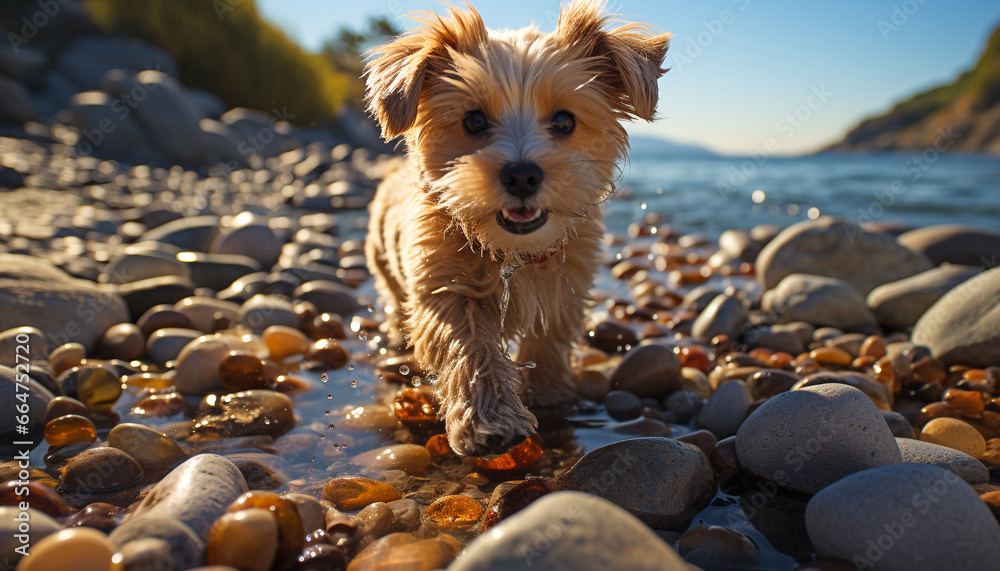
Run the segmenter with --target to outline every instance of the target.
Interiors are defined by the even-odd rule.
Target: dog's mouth
[[[513,234],[528,234],[537,230],[546,224],[548,215],[548,210],[523,207],[509,209],[505,208],[497,212],[496,216],[496,220],[499,226],[505,230]]]

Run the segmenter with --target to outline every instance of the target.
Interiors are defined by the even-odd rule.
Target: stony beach
[[[565,408],[539,411],[540,432],[498,458],[460,458],[448,449],[433,390],[435,374],[385,346],[381,312],[363,254],[368,203],[378,183],[400,158],[385,151],[357,121],[336,135],[298,129],[260,112],[223,109],[170,77],[167,55],[108,38],[62,47],[56,56],[22,51],[18,79],[29,85],[49,65],[75,70],[61,96],[51,77],[44,97],[23,98],[18,117],[0,117],[0,486],[0,557],[16,571],[283,570],[710,570],[994,569],[1000,559],[1000,239],[995,230],[939,225],[901,231],[826,218],[705,236],[646,212],[622,231],[609,231],[585,341],[573,352],[581,401]],[[151,97],[105,130],[120,95],[132,93]],[[87,146],[93,128],[104,134],[97,149]]]

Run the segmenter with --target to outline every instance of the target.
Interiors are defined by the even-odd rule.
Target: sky
[[[627,20],[641,21],[674,34],[665,64],[672,69],[661,78],[657,121],[628,126],[630,133],[695,144],[729,155],[753,154],[771,146],[770,154],[793,155],[812,152],[837,141],[862,119],[887,111],[893,104],[923,90],[950,81],[974,64],[992,32],[1000,22],[1000,3],[995,0],[825,0],[609,0],[609,8]],[[430,0],[256,0],[262,13],[312,51],[342,27],[362,29],[370,16],[386,17],[405,29],[411,25],[404,14],[417,10],[445,11],[441,2]],[[504,29],[535,24],[543,33],[555,29],[559,0],[473,1],[489,28]]]

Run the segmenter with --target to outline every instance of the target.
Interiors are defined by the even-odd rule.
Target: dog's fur
[[[511,31],[488,31],[476,10],[451,8],[449,17],[427,14],[416,18],[421,25],[375,51],[366,71],[368,104],[387,140],[403,135],[408,153],[408,164],[383,181],[371,206],[366,255],[386,307],[389,340],[411,346],[424,369],[439,376],[436,386],[451,447],[461,456],[502,452],[535,430],[537,422],[524,405],[547,406],[572,400],[575,386],[569,360],[572,343],[581,337],[586,298],[599,262],[603,229],[600,204],[610,195],[628,148],[627,135],[619,120],[653,119],[669,34],[652,34],[645,26],[631,23],[606,31],[609,20],[598,1],[579,1],[562,9],[556,31],[545,35],[532,27]],[[527,161],[538,164],[544,176],[538,191],[524,199],[507,191],[498,174],[505,165]],[[499,224],[498,211],[547,212],[545,225],[527,234],[510,233]],[[480,109],[490,123],[487,132],[475,136],[463,126],[467,112]],[[560,110],[575,116],[575,130],[569,135],[555,134],[551,121]],[[515,361],[506,354],[510,339],[519,343]]]

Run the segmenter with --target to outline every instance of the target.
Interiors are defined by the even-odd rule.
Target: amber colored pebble
[[[882,337],[877,335],[872,335],[865,339],[861,346],[859,354],[862,357],[871,357],[876,360],[880,359],[886,355],[886,346]]]
[[[939,401],[927,405],[920,409],[919,413],[915,419],[914,426],[920,428],[932,419],[944,417],[954,418],[958,418],[959,414],[951,404],[943,401]]]
[[[580,350],[577,355],[581,367],[585,367],[605,362],[608,360],[608,354],[600,349],[599,348],[586,346]]]
[[[784,369],[791,366],[794,360],[794,356],[786,352],[776,352],[771,355],[767,361],[769,367]]]
[[[920,383],[931,383],[935,382],[944,383],[947,379],[947,372],[946,368],[942,362],[931,357],[926,357],[912,364],[912,377],[911,382]]]
[[[313,339],[346,339],[346,336],[342,318],[338,315],[330,313],[322,313],[314,318],[311,326],[308,331],[310,335]]]
[[[688,345],[682,346],[674,347],[674,352],[680,359],[682,367],[693,367],[707,374],[710,369],[710,365],[708,357],[704,349],[697,345]]]
[[[58,492],[36,481],[9,480],[0,485],[0,506],[11,506],[18,507],[22,502],[26,502],[28,506],[54,517],[61,517],[67,515],[70,510]]]
[[[467,496],[461,495],[449,495],[438,499],[428,506],[424,517],[446,531],[459,531],[468,530],[475,526],[484,513],[484,508],[480,503]]]
[[[226,389],[232,392],[269,388],[269,383],[265,382],[264,365],[261,359],[252,354],[238,351],[231,351],[229,355],[222,361],[219,371],[221,382]]]
[[[350,511],[359,510],[375,502],[389,502],[401,499],[399,492],[390,484],[364,477],[343,477],[332,479],[323,487],[321,498],[332,503],[336,508],[343,511]]]
[[[87,417],[90,415],[89,409],[81,402],[75,399],[64,396],[58,396],[50,400],[46,408],[45,421],[46,423],[53,419],[66,415],[77,415]]]
[[[961,413],[966,411],[975,412],[981,412],[986,408],[980,392],[976,391],[965,390],[954,388],[950,388],[945,391],[943,395],[943,400],[954,407]]]
[[[425,445],[428,450],[435,459],[439,459],[447,456],[451,456],[455,455],[448,442],[447,434],[438,434],[430,438]]]
[[[803,359],[796,365],[794,370],[796,374],[805,377],[823,370],[823,367],[814,359],[808,357]]]
[[[279,538],[278,553],[274,561],[283,565],[290,565],[304,548],[305,536],[302,521],[294,501],[272,492],[253,490],[245,493],[235,500],[227,509],[227,513],[252,508],[263,508],[269,510],[274,516],[278,524]]]
[[[771,357],[774,353],[772,350],[762,347],[751,349],[748,354],[752,358],[757,359],[764,362],[769,362]]]
[[[986,441],[983,435],[972,425],[962,420],[953,418],[935,418],[924,425],[920,432],[920,440],[937,444],[958,450],[978,459],[982,457],[986,450]]]
[[[94,502],[89,504],[75,514],[63,521],[66,527],[89,527],[103,532],[109,534],[119,525],[119,521],[114,517],[121,512],[121,508],[104,502]]]
[[[852,362],[853,358],[850,353],[838,347],[828,346],[819,347],[810,351],[809,356],[818,363],[827,365],[848,366]]]
[[[534,436],[528,436],[525,440],[506,453],[490,459],[475,457],[470,458],[473,465],[482,470],[499,471],[505,471],[525,468],[533,464],[543,456],[544,450]]]
[[[121,378],[110,369],[102,366],[93,366],[80,369],[77,374],[77,393],[79,400],[92,409],[109,409],[118,399],[122,392],[122,385]]]
[[[173,385],[172,379],[160,373],[139,373],[127,375],[122,378],[122,383],[125,387],[135,389],[165,389]]]
[[[51,420],[44,426],[44,438],[50,447],[62,446],[69,444],[93,442],[97,439],[96,427],[90,419],[79,415],[69,414]]]
[[[275,517],[265,508],[246,508],[236,512],[224,514],[213,523],[208,533],[206,560],[209,565],[217,565],[248,571],[269,571],[278,558],[279,539],[280,531]]]
[[[707,456],[713,468],[718,476],[720,486],[725,490],[730,490],[740,483],[742,471],[736,452],[735,435],[718,441],[714,447],[710,450]]]
[[[394,411],[400,421],[414,428],[427,428],[438,424],[437,409],[437,404],[433,394],[429,392],[416,387],[403,387],[397,394],[394,400]]]
[[[986,378],[985,371],[982,369],[970,369],[962,372],[962,378],[967,380],[976,381],[984,381]]]
[[[543,495],[565,489],[564,485],[555,478],[539,477],[529,479],[514,486],[502,494],[495,502],[491,501],[481,526],[481,532],[485,532],[508,517],[518,512]]]
[[[349,353],[333,339],[320,339],[314,343],[307,353],[307,359],[311,361],[316,361],[331,369],[338,369],[344,367],[347,363],[349,359]]]
[[[65,371],[80,365],[82,361],[86,358],[86,349],[82,344],[73,342],[60,345],[49,354],[48,361],[53,370],[53,374],[57,377]]]
[[[855,358],[851,363],[851,367],[858,369],[863,369],[874,366],[876,362],[876,358],[869,356]]]
[[[180,394],[175,391],[151,394],[141,399],[132,406],[131,414],[139,416],[151,418],[160,417],[166,417],[185,412],[188,410],[188,404]]]
[[[264,330],[262,334],[262,339],[270,352],[271,358],[280,361],[296,355],[303,355],[308,351],[310,343],[305,334],[294,328],[281,325],[272,325]]]

